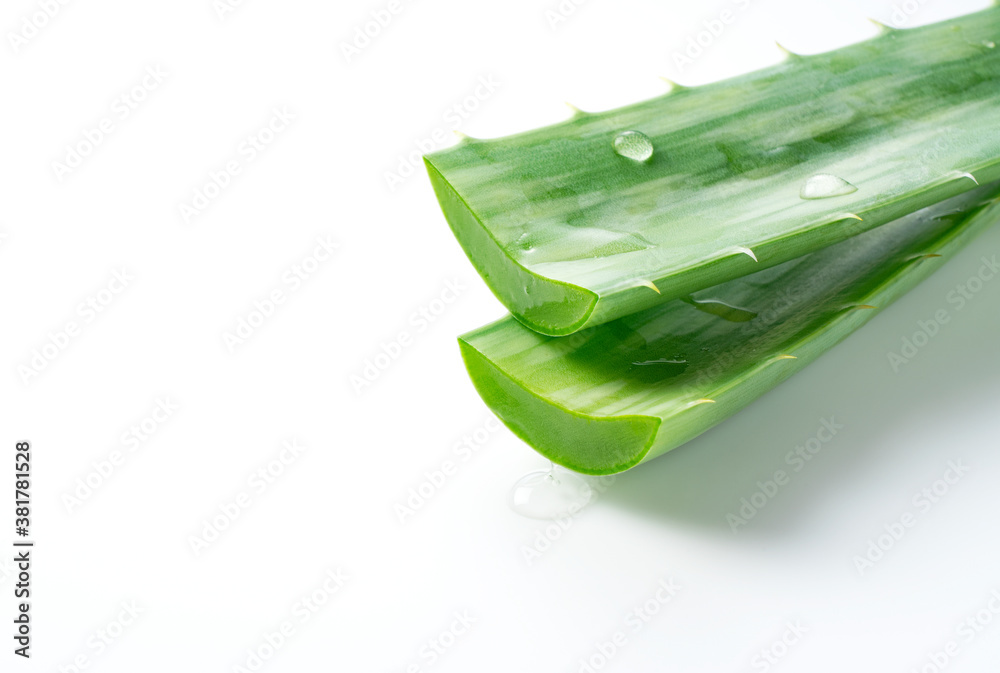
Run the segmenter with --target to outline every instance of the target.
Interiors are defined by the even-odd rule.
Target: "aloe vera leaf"
[[[514,433],[552,461],[581,473],[604,474],[619,472],[663,454],[702,433],[793,374],[860,327],[878,312],[930,274],[976,235],[1000,219],[1000,181],[959,196],[811,254],[656,307],[567,337],[549,337],[532,331],[510,316],[460,337],[461,352],[474,385],[486,403]]]
[[[502,303],[523,323],[544,334],[565,335],[791,259],[896,219],[1000,177],[1000,48],[1000,7],[935,25],[887,33],[830,53],[792,57],[777,66],[698,88],[681,88],[659,98],[607,112],[578,114],[563,123],[500,139],[465,141],[424,158],[443,213],[473,264]],[[651,140],[654,155],[644,162],[616,154],[613,139],[626,131],[640,131]],[[802,198],[803,190],[814,189],[830,198]]]

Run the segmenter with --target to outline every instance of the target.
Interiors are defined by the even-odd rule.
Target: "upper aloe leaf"
[[[567,337],[544,337],[508,317],[459,338],[469,374],[482,398],[517,435],[555,462],[583,473],[604,474],[621,471],[675,448],[746,405],[840,341],[929,274],[977,234],[1000,219],[999,183],[994,183],[808,255]]]
[[[802,255],[867,230],[1000,177],[1000,8],[995,8],[939,24],[893,32],[832,52],[806,57],[795,56],[771,68],[602,113],[581,114],[554,126],[495,140],[468,140],[425,158],[441,206],[463,248],[495,294],[521,322],[544,334],[564,335]]]

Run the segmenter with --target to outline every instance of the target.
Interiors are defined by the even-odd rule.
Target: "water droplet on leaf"
[[[648,136],[638,131],[626,131],[616,136],[613,141],[613,147],[615,152],[621,156],[640,162],[646,161],[652,157],[654,151],[652,143]]]
[[[800,192],[801,199],[820,199],[845,195],[853,193],[857,191],[857,187],[843,179],[834,175],[828,174],[817,174],[808,179]]]

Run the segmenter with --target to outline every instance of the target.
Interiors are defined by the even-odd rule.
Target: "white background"
[[[923,285],[807,370],[691,444],[621,477],[565,528],[519,517],[506,507],[507,490],[520,475],[547,463],[503,428],[469,455],[453,447],[490,418],[465,374],[454,337],[503,314],[453,240],[421,167],[390,189],[386,177],[438,129],[452,137],[455,104],[469,106],[459,130],[481,138],[522,131],[565,118],[564,100],[593,111],[659,95],[663,76],[693,85],[765,66],[781,58],[775,40],[800,53],[822,51],[875,35],[867,16],[894,22],[892,2],[760,0],[697,3],[590,0],[553,26],[558,3],[403,0],[391,23],[349,60],[342,49],[386,2],[245,2],[221,15],[211,0],[153,3],[100,0],[67,3],[24,43],[10,43],[40,6],[28,0],[11,0],[3,6],[0,250],[3,475],[1,671],[68,671],[79,655],[90,671],[232,671],[287,620],[294,630],[262,666],[273,671],[575,671],[620,631],[626,640],[598,671],[744,671],[796,621],[807,630],[771,669],[791,671],[911,671],[954,639],[959,650],[948,671],[995,671],[1000,657],[1000,618],[986,608],[1000,581],[997,518],[1000,283],[989,283],[960,311],[947,295],[1000,249],[1000,228],[990,231]],[[33,657],[13,656],[13,444],[33,441]],[[726,518],[831,417],[845,427],[760,512],[734,534]],[[941,308],[952,318],[910,363],[893,372],[887,356]],[[927,23],[984,7],[981,1],[910,0],[907,26]],[[873,567],[859,573],[855,557],[907,511],[917,520]],[[276,288],[286,299],[243,343],[230,350],[224,339]],[[401,523],[397,507],[448,459],[456,466],[441,488]],[[945,475],[950,460],[968,465],[969,471],[925,514],[911,498]],[[194,218],[179,212],[232,159],[242,171]],[[243,492],[251,499],[234,522],[197,554],[190,541]],[[405,330],[411,340],[359,395],[350,380]],[[293,440],[306,449],[261,493],[248,479]],[[239,147],[268,124],[276,107],[296,117],[250,162]],[[674,58],[725,8],[735,19],[689,64]],[[303,623],[295,604],[323,587],[325,573],[339,568],[347,582]],[[53,168],[106,117],[114,126],[71,173]],[[154,412],[159,399],[176,408],[140,442],[128,434]],[[164,81],[129,96],[145,98],[121,119],[121,99],[158,66]],[[455,282],[463,289],[431,323],[415,318]],[[983,608],[991,623],[970,643],[955,629]],[[325,235],[340,246],[332,260],[307,261]],[[652,599],[657,614],[637,630],[632,610]],[[31,361],[53,338],[66,346],[33,370]],[[282,278],[298,264],[315,270],[297,289]],[[476,622],[457,638],[444,634],[463,611]],[[661,580],[681,587],[667,604],[655,603]],[[141,614],[120,629],[121,602],[134,602]],[[119,293],[101,292],[123,268],[131,279]],[[451,646],[432,662],[424,647],[441,636]],[[497,90],[473,100],[482,77],[495,80]],[[98,314],[78,308],[90,298],[107,303]]]

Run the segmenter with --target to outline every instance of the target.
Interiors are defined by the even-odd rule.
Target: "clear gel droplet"
[[[613,147],[615,152],[621,156],[640,162],[646,161],[652,157],[654,151],[652,143],[648,136],[638,131],[626,131],[616,136],[613,141]]]
[[[828,174],[818,174],[809,178],[803,186],[800,192],[801,199],[822,199],[850,194],[857,191],[857,187],[837,176]]]
[[[553,467],[548,470],[537,471],[526,474],[515,483],[510,492],[510,506],[517,513],[528,518],[551,520],[574,515],[589,503],[593,496],[593,490],[584,478],[571,472]]]
[[[752,311],[730,305],[720,300],[712,299],[699,300],[691,297],[680,298],[684,302],[703,312],[719,317],[731,322],[748,322],[756,318],[758,314]]]
[[[633,362],[632,364],[636,366],[644,366],[662,364],[687,364],[687,361],[683,359],[673,359],[662,358],[658,359]]]

